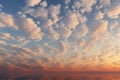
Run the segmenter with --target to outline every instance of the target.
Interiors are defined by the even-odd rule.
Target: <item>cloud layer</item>
[[[15,13],[4,11],[4,6],[0,5],[0,61],[0,65],[9,64],[9,66],[18,67],[24,69],[41,70],[39,71],[46,70],[50,70],[54,71],[61,70],[59,71],[66,70],[66,71],[73,70],[84,70],[82,71],[91,70],[120,70],[120,63],[119,65],[120,59],[119,60],[120,54],[119,55],[120,46],[120,29],[119,25],[120,19],[120,1],[118,0],[112,2],[112,0],[91,0],[93,1],[85,0],[67,0],[60,2],[59,1],[55,3],[51,3],[47,0],[25,0],[24,4],[25,5],[20,7],[20,10],[19,10]]]

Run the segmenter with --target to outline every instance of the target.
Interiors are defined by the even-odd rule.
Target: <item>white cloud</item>
[[[16,36],[14,40],[18,42],[19,45],[24,45],[30,42],[30,40],[28,40],[24,37],[20,36],[17,36],[17,38]]]
[[[120,9],[119,11],[120,7],[120,4],[116,4],[118,5],[111,5],[107,11],[106,13],[108,17],[113,18],[118,18],[120,13]]]
[[[93,31],[92,29],[93,36],[96,35],[102,34],[106,32],[108,28],[108,21],[102,20],[101,20],[94,22],[94,23],[92,27]]]
[[[46,6],[48,5],[46,1],[42,1],[40,4],[40,6],[44,7],[48,7]]]
[[[54,29],[50,28],[48,30],[48,37],[54,39],[55,40],[59,39],[59,35]]]
[[[111,5],[111,0],[98,0],[99,4],[95,7],[98,9],[105,8]]]
[[[61,36],[67,39],[70,35],[71,35],[72,31],[64,26],[64,23],[63,26],[61,25],[63,24],[59,25],[61,27],[59,28]]]
[[[110,30],[113,30],[119,23],[118,22],[114,20],[114,22],[113,20],[110,24]]]
[[[78,16],[76,13],[71,12],[67,12],[65,16],[63,22],[66,24],[64,25],[70,29],[75,29],[79,23]]]
[[[50,15],[49,17],[50,17],[54,24],[55,23],[59,21],[59,19],[58,15],[59,15],[61,10],[59,9],[61,9],[61,5],[59,5],[53,6],[53,5],[49,7],[48,11]]]
[[[1,12],[0,13],[0,27],[9,27],[14,29],[18,29],[14,22],[14,17],[11,15],[7,13]]]
[[[10,40],[8,39],[14,40],[14,38],[11,34],[7,33],[0,33],[1,39]]]
[[[41,2],[41,0],[25,0],[27,6],[32,6],[33,7]]]
[[[60,51],[62,54],[63,55],[67,54],[68,48],[69,46],[66,42],[62,41],[60,43]]]
[[[40,54],[44,54],[44,50],[42,46],[38,46],[35,48],[35,52]]]
[[[90,12],[92,10],[92,6],[96,3],[96,0],[88,1],[90,0],[74,0],[73,9],[78,10],[78,11],[83,13],[86,12]]]
[[[102,12],[98,12],[98,13],[95,18],[95,20],[99,20],[104,18],[104,14]]]
[[[47,19],[48,17],[48,12],[46,8],[42,7],[43,8],[39,7],[37,9],[31,8],[25,8],[24,11],[25,14],[30,14],[32,17],[37,18]]]
[[[2,45],[6,45],[6,42],[5,41],[1,41],[0,39],[0,44]]]
[[[1,5],[0,3],[0,11],[2,11],[3,7],[2,3]]]
[[[43,35],[42,31],[41,33],[41,28],[36,24],[32,18],[21,17],[16,21],[18,26],[19,26],[19,30],[21,30],[25,32],[28,36],[30,39],[39,40],[41,40]]]
[[[86,41],[84,40],[86,39],[80,39],[77,41],[77,45],[79,45],[81,47],[84,45]]]
[[[76,39],[86,36],[89,31],[87,26],[88,25],[84,24],[81,26],[77,27],[76,31],[74,31],[73,38],[73,39],[77,40]]]

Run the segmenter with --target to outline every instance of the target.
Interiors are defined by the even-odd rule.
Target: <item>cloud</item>
[[[85,43],[86,41],[83,39],[79,39],[77,42],[77,43],[81,48]]]
[[[66,28],[64,24],[60,24],[60,28],[58,28],[62,37],[64,37],[66,40],[69,36],[70,38],[70,36],[72,33],[72,31],[70,29]]]
[[[3,7],[2,3],[1,5],[0,3],[0,11],[2,11]]]
[[[105,8],[111,5],[111,0],[98,0],[98,4],[99,3],[96,7],[96,9],[98,9]]]
[[[89,12],[91,12],[92,8],[92,7],[96,2],[96,0],[88,1],[90,0],[74,0],[73,5],[73,9],[77,10],[82,13]]]
[[[54,29],[50,28],[48,30],[48,37],[54,39],[55,40],[59,39],[59,35]]]
[[[104,14],[102,12],[98,12],[98,13],[95,18],[95,20],[99,20],[104,18]]]
[[[68,70],[90,70],[88,69],[94,70],[94,69],[98,70],[102,70],[109,67],[111,65],[115,65],[110,68],[119,67],[119,49],[115,49],[115,46],[120,42],[119,38],[120,38],[119,20],[115,18],[118,18],[120,13],[119,10],[119,6],[118,1],[106,0],[91,0],[93,1],[87,0],[65,0],[62,5],[58,0],[57,2],[59,3],[53,3],[46,0],[26,0],[25,2],[25,6],[18,11],[16,10],[18,13],[9,14],[9,10],[8,13],[2,12],[4,11],[3,9],[0,13],[0,54],[0,60],[4,63],[20,67],[25,69],[28,68],[28,69],[40,71],[45,70],[55,70],[53,71],[60,70],[58,71],[63,70],[63,71]]]
[[[44,54],[44,50],[42,46],[36,46],[35,51],[35,52],[40,54]]]
[[[64,22],[65,26],[66,26],[70,29],[75,29],[79,23],[78,17],[76,13],[71,12],[67,12],[64,18]]]
[[[7,33],[0,33],[1,39],[10,40],[8,39],[14,40],[14,38],[11,34]]]
[[[16,36],[14,40],[17,42],[19,43],[17,44],[23,45],[27,44],[31,41],[29,39],[28,41],[25,37],[21,36],[17,36],[17,38]]]
[[[17,22],[17,26],[19,26],[19,30],[24,31],[24,32],[28,37],[30,39],[37,40],[41,40],[43,35],[42,31],[41,33],[41,28],[36,24],[32,18],[20,17],[21,18],[17,19],[16,24]]]
[[[67,54],[68,49],[69,45],[65,42],[61,41],[60,44],[60,51],[62,54],[63,55]]]
[[[92,33],[93,37],[95,35],[103,34],[103,33],[107,32],[108,26],[108,21],[102,20],[98,20],[100,21],[96,21],[93,25],[92,30],[93,28]]]
[[[41,0],[25,0],[26,5],[28,6],[32,6],[33,7],[41,2]]]
[[[114,20],[114,22],[113,20],[110,24],[110,30],[112,30],[116,27],[118,26],[116,25],[120,24],[118,22]]]
[[[15,30],[18,29],[14,22],[14,17],[11,15],[7,13],[1,12],[0,13],[0,26],[1,28],[8,27],[15,29]]]
[[[59,17],[58,16],[60,13],[61,9],[61,5],[59,5],[53,6],[53,5],[49,7],[48,11],[50,15],[49,17],[50,17],[54,24],[55,23],[59,21]]]
[[[75,39],[75,40],[85,36],[87,35],[89,31],[87,26],[88,25],[84,24],[81,26],[77,27],[76,31],[74,31],[73,35],[73,39]]]
[[[6,45],[6,42],[5,41],[1,41],[0,39],[0,45]]]
[[[24,8],[24,11],[22,11],[26,14],[28,14],[35,18],[39,18],[46,19],[48,16],[48,12],[46,8],[42,7],[43,8],[39,7],[37,9],[31,8]]]
[[[120,13],[120,9],[119,11],[120,7],[120,4],[118,4],[116,5],[110,6],[106,13],[108,17],[113,18],[118,18]]]
[[[40,6],[45,7],[47,7],[48,3],[46,1],[42,1],[40,4]]]

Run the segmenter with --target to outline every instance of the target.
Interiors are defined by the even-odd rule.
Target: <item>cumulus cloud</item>
[[[25,0],[27,6],[32,6],[33,7],[41,2],[41,0]]]
[[[58,5],[54,6],[53,5],[49,7],[48,11],[50,15],[50,17],[54,24],[55,23],[59,21],[59,19],[58,15],[59,15],[61,10],[59,9],[61,9],[61,5]]]
[[[1,12],[0,13],[0,27],[9,27],[14,29],[18,29],[14,22],[14,17],[11,15],[7,13]]]
[[[111,5],[111,0],[98,0],[99,4],[95,7],[98,9],[105,8]]]
[[[93,29],[92,27],[93,31],[92,29],[93,36],[96,35],[102,34],[106,32],[108,28],[108,21],[102,20],[98,20],[100,21],[96,21],[93,25]]]
[[[72,12],[68,12],[67,14],[66,12],[66,15],[64,19],[65,26],[66,26],[70,29],[75,29],[79,23],[78,16],[77,14]]]
[[[60,24],[60,28],[58,28],[60,32],[61,36],[67,39],[69,36],[70,38],[70,36],[72,32],[70,29],[66,28],[64,24]]]
[[[40,6],[44,7],[48,7],[46,6],[48,5],[46,1],[42,1],[40,4]]]
[[[19,30],[26,32],[24,33],[27,34],[29,39],[37,40],[41,40],[43,35],[42,31],[41,33],[41,28],[36,24],[32,18],[21,17],[16,21],[18,26],[19,26]]]
[[[92,10],[92,6],[96,3],[96,0],[88,1],[90,0],[75,0],[73,5],[73,9],[78,10],[80,10],[78,11],[82,13],[86,12],[90,12]]]
[[[103,19],[104,18],[104,14],[102,12],[98,12],[98,13],[95,18],[97,20]]]
[[[108,17],[113,18],[118,18],[120,13],[120,9],[119,11],[120,7],[120,4],[118,4],[116,5],[110,6],[110,7],[107,11],[106,13]]]
[[[16,36],[14,40],[17,42],[19,43],[17,44],[24,45],[30,42],[30,40],[27,40],[25,37],[21,36],[17,36],[17,38]]]
[[[0,11],[2,11],[3,7],[2,3],[1,5],[0,3]]]
[[[0,44],[2,45],[6,45],[6,42],[5,41],[1,41],[0,39]]]
[[[11,34],[7,33],[0,33],[1,39],[10,40],[8,39],[14,40],[14,38]]]
[[[55,40],[59,39],[59,35],[54,29],[50,28],[48,30],[48,37],[49,37]]]
[[[73,35],[73,39],[75,39],[75,40],[85,36],[87,35],[89,31],[86,24],[82,24],[84,25],[77,27],[77,28]]]
[[[85,43],[86,41],[83,39],[79,39],[77,42],[77,43],[81,48]]]
[[[67,53],[69,45],[66,43],[62,41],[61,43],[60,41],[60,50],[61,48],[60,52],[63,54],[61,55],[65,55]]]
[[[47,9],[43,7],[44,8],[38,7],[37,9],[31,8],[25,8],[24,11],[25,14],[29,14],[33,17],[35,18],[39,18],[46,19],[48,17],[48,13]]]
[[[110,23],[110,30],[113,30],[119,23],[118,22],[114,20],[114,21]]]

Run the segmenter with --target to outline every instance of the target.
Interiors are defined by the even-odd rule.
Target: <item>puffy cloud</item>
[[[86,36],[89,31],[87,26],[88,25],[84,24],[81,26],[77,27],[77,28],[73,35],[73,39],[76,39]]]
[[[0,27],[9,27],[14,29],[18,29],[14,22],[14,17],[11,15],[7,13],[1,12],[0,13]]]
[[[65,55],[67,53],[69,45],[65,42],[61,41],[60,44],[60,52],[63,54],[61,55]]]
[[[4,5],[0,4],[0,11],[2,11],[3,6]]]
[[[102,12],[98,12],[98,13],[95,18],[97,20],[103,19],[104,18],[104,14]]]
[[[33,7],[41,2],[41,0],[25,0],[27,6],[32,6]]]
[[[78,45],[82,47],[85,43],[86,41],[83,39],[79,39],[77,42]]]
[[[108,28],[108,21],[102,20],[98,20],[100,21],[96,21],[93,25],[92,27],[93,31],[92,29],[93,36],[96,35],[102,34],[106,32]]]
[[[74,0],[73,9],[78,10],[78,11],[83,13],[86,12],[90,12],[92,10],[92,6],[96,3],[96,0],[88,1],[90,0]]]
[[[114,21],[110,23],[110,30],[113,30],[119,23],[118,22],[114,20]]]
[[[40,4],[40,6],[44,7],[48,7],[46,6],[48,5],[46,1],[42,1]]]
[[[72,33],[72,31],[70,29],[66,28],[64,24],[60,24],[59,26],[61,26],[57,29],[59,29],[61,36],[62,36],[67,39]]]
[[[32,8],[25,8],[24,11],[25,14],[30,14],[32,17],[37,18],[47,19],[48,15],[48,12],[46,8],[42,8],[40,7],[36,9]]]
[[[28,38],[36,40],[41,40],[43,35],[42,31],[41,33],[41,28],[36,24],[32,18],[21,17],[16,21],[18,26],[19,26],[19,30],[24,31],[28,36]]]
[[[54,29],[50,28],[48,30],[48,37],[53,38],[55,40],[59,39],[59,35]]]
[[[65,25],[66,26],[70,29],[72,29],[76,28],[79,23],[78,16],[77,14],[72,12],[70,12],[66,13],[66,16],[64,17],[64,21]]]
[[[72,31],[66,28],[64,28],[61,30],[61,34],[62,34],[64,38],[67,38],[71,35]]]
[[[71,1],[72,0],[65,0],[65,4],[69,4]]]
[[[61,9],[60,11],[61,7],[60,5],[53,6],[53,5],[49,7],[48,11],[50,15],[49,17],[50,17],[54,24],[55,23],[59,21],[59,19],[58,14],[59,16]]]
[[[105,8],[109,6],[110,6],[111,2],[111,0],[98,0],[98,5],[95,7],[98,9]]]
[[[0,45],[6,45],[6,42],[5,41],[1,41],[0,39]]]
[[[54,24],[58,22],[60,18],[59,19],[59,15],[61,11],[61,5],[59,4],[57,5],[51,5],[51,6],[47,8],[43,7],[31,8],[25,8],[24,11],[25,14],[28,14],[37,19],[39,19],[40,25],[43,26],[50,26],[49,24],[51,24],[51,26]]]
[[[14,38],[11,34],[7,33],[0,33],[1,39],[10,40],[8,39],[14,40]]]
[[[16,36],[14,40],[17,42],[19,43],[17,44],[24,45],[30,42],[30,40],[27,40],[25,37],[21,36],[17,36],[17,38]]]
[[[118,18],[120,13],[120,9],[119,11],[120,7],[120,4],[118,4],[116,5],[110,6],[106,13],[108,17],[113,18]]]
[[[44,52],[44,50],[42,46],[38,46],[35,48],[35,52],[41,54],[45,53]]]

